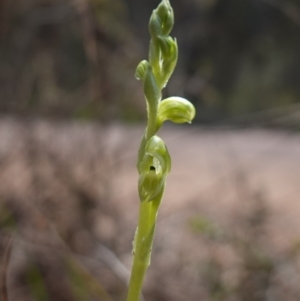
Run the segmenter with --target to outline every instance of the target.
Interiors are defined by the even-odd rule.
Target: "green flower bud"
[[[195,116],[195,109],[192,103],[185,99],[180,97],[172,97],[165,99],[159,103],[157,123],[157,129],[159,129],[163,122],[167,120],[170,120],[175,123],[191,123]]]
[[[166,175],[170,172],[171,166],[171,159],[168,151],[162,139],[157,136],[152,136],[147,143],[145,147],[145,153],[139,167],[140,174],[138,188],[141,201],[150,201],[154,199],[161,194],[162,194],[165,186]]]
[[[139,80],[140,80],[144,81],[145,75],[146,72],[149,67],[149,62],[146,60],[144,60],[140,62],[137,67],[135,73],[135,77]]]
[[[161,52],[160,47],[158,41],[156,40],[151,39],[150,43],[149,52],[149,62],[151,65],[153,69],[153,73],[154,73],[156,79],[157,79],[159,74],[160,74],[160,70]]]
[[[162,68],[162,75],[160,84],[163,88],[166,85],[169,79],[173,72],[177,62],[178,56],[178,48],[176,39],[174,39],[170,37],[159,37],[158,39],[161,51],[162,63],[161,70]]]
[[[173,57],[177,52],[176,47],[177,49],[177,45],[176,40],[169,36],[165,37],[159,36],[158,39],[159,44],[162,56],[162,59],[165,60],[169,59],[171,55]]]
[[[159,88],[152,70],[152,68],[149,64],[145,64],[143,65],[147,67],[146,68],[144,72],[144,94],[147,101],[149,107],[151,108],[157,105],[158,103],[161,99],[161,92]]]
[[[162,139],[157,136],[152,136],[147,143],[145,147],[145,151],[146,155],[150,155],[154,158],[153,163],[153,165],[158,172],[160,172],[161,171],[165,175],[169,173],[171,169],[171,158],[169,154],[168,150],[165,144]]]
[[[155,10],[153,10],[149,23],[149,31],[152,38],[156,38],[161,35],[165,35],[164,36],[168,35],[171,31],[173,27],[174,23],[174,15],[172,7],[171,8],[170,4],[168,0],[166,1],[162,1],[159,5]]]
[[[150,36],[154,39],[158,36],[162,34],[161,21],[158,15],[157,14],[156,10],[153,10],[152,14],[150,18],[149,25],[149,30]]]
[[[174,15],[173,10],[168,0],[164,1],[162,1],[159,5],[156,10],[157,14],[159,17],[161,21],[161,31],[163,35],[168,35],[171,31],[173,27],[174,23]]]

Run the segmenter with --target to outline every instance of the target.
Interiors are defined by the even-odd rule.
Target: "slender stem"
[[[145,136],[147,141],[153,136],[156,134],[156,124],[158,109],[158,102],[153,106],[148,105],[148,124],[146,129],[146,133]]]
[[[139,301],[140,299],[141,292],[143,281],[147,268],[147,266],[143,263],[138,263],[135,259],[132,267],[132,271],[131,275],[129,288],[127,297],[127,301]]]
[[[139,219],[137,231],[134,243],[134,256],[132,269],[128,292],[127,301],[139,301],[141,293],[142,286],[145,274],[147,269],[150,264],[150,258],[153,240],[156,220],[156,215],[157,214],[153,215],[152,210],[157,208],[153,208],[152,202],[144,201],[140,203]]]

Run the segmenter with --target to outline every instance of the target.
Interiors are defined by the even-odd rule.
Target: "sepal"
[[[145,75],[148,69],[150,64],[149,63],[147,60],[142,60],[144,61],[141,61],[138,65],[136,69],[135,74],[136,79],[143,81],[144,81]]]
[[[165,99],[159,103],[158,111],[157,124],[157,129],[159,129],[163,122],[167,120],[169,120],[175,123],[191,123],[195,116],[195,108],[191,102],[183,98],[179,97],[170,97],[166,99]]]

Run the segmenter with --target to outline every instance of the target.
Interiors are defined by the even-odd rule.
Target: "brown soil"
[[[187,300],[184,291],[188,290],[189,300],[199,300],[199,296],[206,296],[200,284],[199,271],[202,260],[210,255],[209,248],[203,246],[203,237],[190,228],[192,220],[205,216],[220,230],[239,236],[254,207],[258,210],[254,217],[267,210],[267,243],[262,238],[262,246],[268,250],[269,254],[287,252],[300,237],[300,136],[296,133],[256,129],[207,129],[190,126],[167,126],[158,134],[165,140],[172,158],[172,170],[167,182],[167,187],[159,217],[152,263],[149,273],[146,291],[153,300]],[[4,203],[14,203],[26,217],[20,219],[19,238],[41,245],[45,242],[50,243],[48,223],[57,229],[53,237],[63,238],[75,254],[81,253],[91,257],[97,240],[111,249],[128,269],[131,263],[131,244],[138,213],[137,176],[135,166],[136,154],[143,128],[116,124],[106,127],[90,123],[56,123],[42,120],[28,122],[5,118],[0,121],[0,147],[1,179],[0,192]],[[229,263],[235,262],[234,256],[224,246],[215,256],[227,257]],[[15,271],[23,265],[18,261],[10,268]],[[112,288],[112,282],[107,277],[103,284]],[[234,278],[228,267],[224,277]],[[17,300],[19,295],[12,289],[13,300]],[[117,277],[126,278],[126,271]],[[11,279],[11,288],[16,283]],[[38,236],[43,231],[48,234]]]

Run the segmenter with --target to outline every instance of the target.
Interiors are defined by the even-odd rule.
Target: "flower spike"
[[[191,122],[195,115],[195,108],[188,100],[178,97],[172,97],[162,100],[162,90],[166,85],[176,66],[178,54],[178,48],[176,39],[169,36],[174,24],[174,14],[171,6],[169,0],[162,0],[158,7],[152,13],[149,23],[149,30],[151,38],[149,49],[149,59],[141,61],[138,65],[134,76],[143,83],[146,102],[148,123],[140,145],[138,154],[137,167],[139,175],[138,184],[138,190],[140,201],[139,221],[133,244],[133,251],[134,257],[127,299],[127,301],[139,301],[144,276],[150,263],[151,252],[155,229],[158,210],[163,196],[166,184],[166,178],[171,169],[171,158],[167,148],[163,140],[156,135],[165,120],[170,120],[176,123]]]

